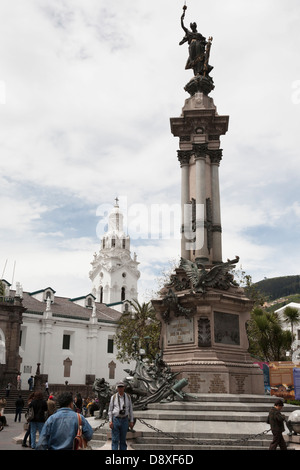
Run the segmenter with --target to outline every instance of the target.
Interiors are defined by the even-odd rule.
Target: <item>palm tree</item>
[[[151,360],[159,350],[160,325],[160,321],[156,319],[156,314],[151,302],[144,303],[140,304],[136,299],[129,302],[133,310],[123,313],[118,323],[118,326],[115,338],[115,343],[118,349],[117,358],[122,362],[128,362],[134,359],[142,348],[145,352],[144,357]]]
[[[293,329],[294,325],[298,325],[296,324],[300,323],[300,314],[298,309],[294,307],[288,306],[284,309],[283,314],[284,320],[286,323],[290,323],[291,327],[292,335],[294,335]]]
[[[286,351],[290,349],[292,342],[292,336],[290,331],[286,331],[282,329],[281,324],[276,314],[267,312],[260,308],[254,308],[251,314],[251,319],[248,326],[248,335],[250,346],[250,351],[254,356],[258,357],[262,360],[269,361],[277,361],[284,360]]]
[[[288,306],[284,309],[283,314],[284,320],[286,323],[290,323],[291,327],[292,342],[294,339],[294,325],[296,325],[300,323],[300,314],[298,309],[294,307]],[[291,352],[293,352],[292,350],[291,348]]]

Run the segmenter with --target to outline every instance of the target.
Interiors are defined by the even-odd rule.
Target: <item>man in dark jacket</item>
[[[286,420],[286,416],[281,413],[283,406],[283,400],[277,400],[274,405],[274,407],[270,410],[268,418],[268,423],[270,424],[272,433],[273,435],[273,439],[270,445],[269,450],[276,450],[278,444],[281,450],[287,450],[287,446],[282,434],[285,430],[284,423]]]
[[[16,410],[15,415],[15,423],[17,420],[18,417],[19,419],[19,423],[21,420],[21,415],[24,405],[25,404],[23,399],[21,395],[19,395],[19,396],[15,403]]]

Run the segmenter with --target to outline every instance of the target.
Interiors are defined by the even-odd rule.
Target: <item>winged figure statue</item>
[[[223,262],[216,265],[209,269],[206,269],[204,265],[200,263],[193,262],[189,260],[182,258],[181,259],[180,267],[184,270],[191,284],[192,291],[196,293],[205,293],[208,288],[216,288],[224,290],[228,290],[232,286],[236,286],[233,275],[228,271],[240,260],[237,255],[236,258],[223,263]]]

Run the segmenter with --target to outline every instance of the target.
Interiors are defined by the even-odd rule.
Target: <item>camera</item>
[[[120,416],[125,415],[125,406],[123,406],[123,409],[119,411],[119,415],[122,415]]]

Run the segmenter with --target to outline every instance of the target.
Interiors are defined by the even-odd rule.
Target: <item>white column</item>
[[[219,183],[219,167],[220,161],[222,157],[222,150],[210,150],[211,167],[212,209],[213,240],[213,263],[222,262],[222,244],[221,221],[220,194]]]
[[[190,198],[189,175],[189,162],[191,155],[191,151],[183,151],[179,150],[178,153],[178,158],[180,162],[181,170],[181,234],[181,257],[187,259],[191,259],[191,253],[192,248],[191,244],[190,239],[192,235],[192,229],[191,212],[188,210],[190,206]]]
[[[209,254],[207,246],[207,233],[205,225],[206,213],[206,199],[207,195],[206,186],[206,158],[207,144],[194,145],[195,154],[196,168],[196,246],[195,259],[198,258],[201,263],[205,263],[209,261]]]

